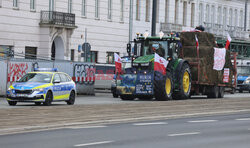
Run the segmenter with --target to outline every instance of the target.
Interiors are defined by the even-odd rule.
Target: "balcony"
[[[243,40],[247,38],[247,32],[244,31],[243,27],[233,26],[228,26],[230,25],[225,26],[221,24],[217,24],[204,22],[205,27],[205,31],[206,31],[213,34],[217,37],[227,37],[227,33],[229,33],[232,38],[237,39],[241,39]]]
[[[75,24],[75,14],[67,13],[52,11],[41,11],[40,26],[51,27],[60,27],[62,28],[73,29],[78,27]]]
[[[181,32],[182,30],[182,25],[178,24],[170,23],[161,23],[160,26],[161,24],[160,28],[162,29],[159,29],[166,33],[177,32]]]

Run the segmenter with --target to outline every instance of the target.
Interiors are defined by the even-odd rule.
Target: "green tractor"
[[[159,101],[164,101],[174,99],[186,99],[190,97],[191,85],[191,75],[189,63],[186,60],[179,58],[179,54],[181,47],[180,38],[173,35],[170,35],[162,37],[146,37],[140,36],[132,42],[127,46],[127,50],[130,55],[132,49],[132,56],[131,67],[127,67],[123,69],[122,73],[117,75],[116,84],[116,93],[120,96],[122,100],[132,100],[136,98],[143,100],[148,100],[154,98]],[[167,60],[168,64],[166,68],[164,73],[157,71],[154,70],[154,61],[155,53]]]

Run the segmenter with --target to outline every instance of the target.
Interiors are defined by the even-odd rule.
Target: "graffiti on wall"
[[[95,79],[95,70],[94,65],[84,64],[75,64],[74,66],[73,75],[72,79],[76,82],[74,83],[89,85],[94,85]]]
[[[9,63],[8,78],[8,82],[13,82],[18,80],[24,75],[28,72],[28,67],[29,69],[28,63]]]

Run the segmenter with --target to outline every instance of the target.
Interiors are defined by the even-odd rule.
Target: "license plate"
[[[29,95],[25,94],[16,94],[17,97],[27,97]]]

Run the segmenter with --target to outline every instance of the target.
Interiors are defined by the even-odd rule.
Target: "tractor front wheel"
[[[167,72],[166,75],[164,75],[159,72],[155,71],[154,82],[154,95],[156,100],[159,101],[163,101],[170,100],[172,99],[173,87],[173,81],[172,76],[170,72]]]

